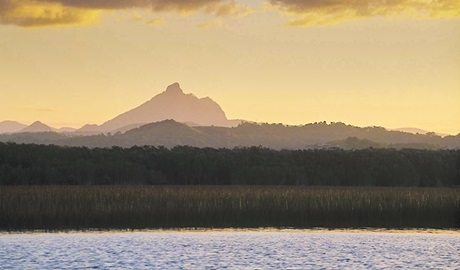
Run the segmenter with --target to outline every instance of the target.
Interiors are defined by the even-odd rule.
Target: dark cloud
[[[248,8],[237,4],[233,1],[229,0],[0,0],[0,24],[12,24],[22,26],[45,26],[64,25],[89,24],[97,21],[99,13],[105,10],[119,10],[135,8],[142,8],[149,9],[154,12],[161,12],[166,11],[186,13],[198,10],[218,16],[237,15],[248,12]]]
[[[98,20],[100,13],[105,10],[119,10],[135,8],[149,9],[153,12],[164,12],[164,11],[185,13],[199,10],[203,12],[217,16],[227,16],[244,15],[253,11],[248,7],[240,4],[235,0],[0,0],[0,24],[12,24],[22,26],[46,26],[91,24]],[[455,0],[266,0],[271,6],[290,16],[289,24],[298,26],[336,23],[349,20],[360,19],[375,16],[405,16],[423,18],[456,17],[460,16],[460,0]]]
[[[456,0],[269,0],[269,3],[276,8],[294,17],[288,24],[297,26],[317,24],[322,24],[335,23],[348,20],[358,19],[376,16],[384,16],[393,17],[395,16],[425,18],[454,17],[460,16],[460,1]]]
[[[59,3],[66,6],[79,8],[90,9],[117,9],[140,8],[149,8],[155,11],[187,11],[194,10],[205,7],[211,5],[217,4],[222,2],[222,0],[38,0],[44,2],[52,2]]]

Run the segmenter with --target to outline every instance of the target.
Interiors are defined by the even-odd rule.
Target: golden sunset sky
[[[383,126],[388,128],[411,127],[452,134],[460,133],[460,1],[456,0],[259,0],[255,1],[195,0],[0,0],[0,121],[13,120],[28,124],[38,120],[55,127],[69,126],[78,127],[88,123],[99,124],[137,106],[163,91],[170,83],[179,82],[185,92],[201,97],[209,96],[221,105],[228,118],[274,123],[301,124],[319,121],[339,121],[359,126]]]

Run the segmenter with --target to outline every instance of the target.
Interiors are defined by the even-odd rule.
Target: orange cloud
[[[251,10],[247,7],[241,6],[233,1],[227,0],[0,0],[0,24],[11,24],[26,27],[55,26],[64,25],[84,25],[93,23],[97,21],[101,12],[105,10],[118,10],[136,8],[144,8],[149,9],[153,12],[172,12],[187,13],[199,10],[217,16],[223,16],[247,14]],[[152,21],[154,25],[160,21]]]
[[[460,1],[456,0],[373,0],[360,1],[352,0],[269,0],[269,4],[273,7],[292,17],[287,24],[293,26],[304,26],[328,24],[333,24],[345,21],[367,18],[376,16],[393,17],[405,17],[422,18],[426,19],[431,18],[437,18],[460,17]]]

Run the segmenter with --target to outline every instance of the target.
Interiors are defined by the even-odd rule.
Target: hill
[[[260,146],[275,149],[309,149],[332,148],[350,149],[377,148],[394,148],[439,149],[460,149],[460,135],[443,137],[432,134],[414,134],[397,131],[389,131],[381,127],[368,127],[362,128],[341,123],[332,123],[328,124],[324,122],[315,123],[299,126],[287,126],[280,124],[268,124],[244,123],[234,127],[199,126],[193,127],[171,120],[166,120],[145,125],[129,130],[124,133],[119,132],[112,134],[102,134],[87,136],[50,133],[33,133],[24,135],[24,133],[0,135],[0,141],[10,141],[22,143],[54,144],[59,145],[97,147],[106,147],[117,146],[126,147],[147,145],[171,147],[182,145],[201,147],[226,148]]]
[[[444,136],[449,136],[449,134],[443,133],[434,132],[421,129],[417,128],[409,127],[405,128],[398,128],[393,130],[400,131],[415,134],[423,134],[434,133],[439,136],[446,137]]]
[[[39,121],[37,121],[35,122],[21,130],[18,132],[25,133],[29,133],[46,132],[54,132],[55,130],[51,127]]]
[[[12,121],[3,121],[1,122],[0,123],[0,134],[5,133],[14,133],[19,131],[28,126],[18,122]]]

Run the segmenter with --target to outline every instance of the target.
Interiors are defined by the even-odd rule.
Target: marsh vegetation
[[[37,186],[30,187],[18,186],[8,187],[4,186],[0,189],[0,230],[110,229],[182,228],[187,227],[221,228],[280,227],[308,228],[315,227],[340,228],[377,227],[384,228],[460,228],[460,189],[392,188],[321,188],[275,187],[173,186]]]

